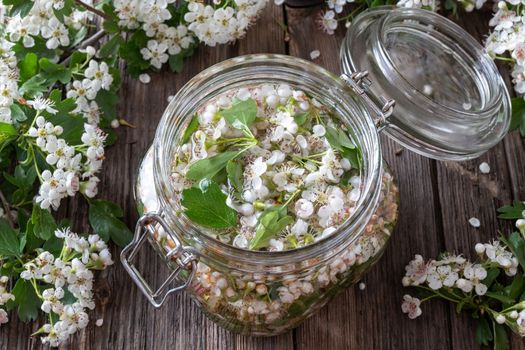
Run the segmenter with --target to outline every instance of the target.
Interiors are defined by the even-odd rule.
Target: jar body
[[[377,206],[369,208],[373,213],[357,239],[350,239],[342,243],[341,249],[327,259],[321,257],[300,261],[289,260],[281,266],[273,266],[270,272],[258,272],[236,261],[226,259],[208,259],[206,250],[201,250],[195,273],[186,290],[209,318],[228,330],[246,335],[271,336],[285,332],[297,326],[327,303],[333,297],[361,279],[364,274],[379,260],[394,229],[397,221],[399,195],[396,183],[388,167],[384,163],[381,178],[381,189]],[[136,191],[139,210],[144,211],[159,210],[158,198],[151,190],[152,166],[153,158],[150,151],[145,157],[139,173]],[[173,244],[162,228],[156,227],[148,238],[169,267],[171,262],[166,257]],[[191,240],[183,243],[191,245]],[[176,265],[171,265],[174,270]]]

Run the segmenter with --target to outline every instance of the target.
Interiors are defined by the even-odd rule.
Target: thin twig
[[[89,11],[102,17],[106,19],[110,19],[110,18],[107,14],[102,11],[99,10],[92,6],[87,4],[80,0],[75,0],[75,2],[79,5],[83,7]]]
[[[10,207],[2,191],[0,189],[0,201],[1,201],[4,208],[7,220],[12,228],[14,229],[15,228],[14,219],[11,213]]]
[[[100,30],[94,34],[80,43],[79,45],[75,47],[75,50],[81,49],[86,47],[91,44],[97,41],[107,33],[104,30]],[[63,64],[68,64],[71,58],[71,55],[68,55],[64,60],[59,63]]]

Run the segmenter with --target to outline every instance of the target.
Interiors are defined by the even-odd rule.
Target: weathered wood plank
[[[428,321],[412,322],[399,310],[402,297],[407,291],[401,287],[401,279],[404,274],[404,266],[418,252],[432,257],[439,253],[443,244],[441,240],[434,205],[435,201],[431,178],[431,161],[406,150],[396,157],[396,151],[402,147],[383,137],[384,157],[391,165],[399,184],[401,195],[401,214],[399,223],[383,258],[364,278],[366,289],[362,291],[355,287],[351,288],[338,297],[296,330],[297,348],[302,349],[316,349],[321,347],[331,349],[442,349],[450,347],[448,312],[445,304],[433,303],[425,306],[425,314],[422,319]],[[333,37],[313,29],[319,8],[312,9],[287,9],[287,16],[290,33],[290,54],[310,60],[310,52],[319,49],[322,55],[314,62],[336,73],[340,73],[339,50],[346,29],[340,28]],[[431,327],[435,322],[440,324],[440,328]],[[416,338],[415,334],[426,334]]]

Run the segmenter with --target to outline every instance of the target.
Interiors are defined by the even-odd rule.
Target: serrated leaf
[[[499,275],[500,273],[500,269],[498,268],[491,268],[487,270],[487,275],[485,279],[481,282],[484,284],[489,288]]]
[[[56,222],[50,212],[46,209],[42,209],[39,204],[34,204],[32,214],[31,219],[33,226],[33,231],[35,236],[44,240],[47,240],[53,236],[57,228]]]
[[[32,97],[42,93],[48,89],[49,84],[46,78],[40,75],[36,75],[23,83],[19,89],[20,95],[25,96]]]
[[[21,107],[18,104],[14,103],[10,106],[12,120],[13,119],[18,122],[22,122],[27,120],[27,117],[25,113]]]
[[[348,136],[343,130],[338,130],[334,128],[330,127],[326,127],[326,132],[325,136],[330,145],[334,149],[344,158],[348,159],[353,169],[360,169],[362,166],[362,157],[360,148],[356,146]]]
[[[120,29],[117,22],[112,20],[105,20],[103,24],[103,26],[104,30],[108,33],[116,33],[120,31]]]
[[[487,317],[480,317],[477,322],[476,335],[476,339],[479,345],[481,345],[488,346],[489,344],[493,339],[492,331],[489,323],[486,318]]]
[[[168,61],[169,65],[170,68],[172,72],[179,73],[182,71],[183,67],[184,59],[184,54],[182,53],[178,53],[180,54],[170,56]]]
[[[119,100],[117,94],[111,91],[101,89],[97,94],[95,100],[98,105],[100,110],[102,113],[102,118],[107,121],[110,122],[117,117],[117,108]]]
[[[499,213],[498,218],[505,219],[509,219],[513,220],[516,219],[520,219],[523,217],[523,213],[525,210],[525,203],[515,200],[512,205],[502,207],[497,209],[498,213]]]
[[[292,217],[286,214],[287,209],[286,206],[274,206],[264,210],[259,217],[256,228],[256,234],[250,242],[249,249],[255,250],[266,246],[270,240],[281,232],[294,221]]]
[[[29,281],[19,278],[16,283],[11,292],[14,295],[15,299],[14,301],[10,301],[7,306],[9,310],[10,309],[17,307],[18,318],[24,322],[32,321],[37,319],[39,311],[41,305],[41,301],[36,294],[33,286]]]
[[[209,180],[202,180],[198,188],[194,187],[184,190],[182,193],[181,203],[184,208],[184,212],[191,221],[202,226],[218,229],[223,229],[235,226],[237,222],[237,212],[226,204],[227,196],[221,190],[218,184]]]
[[[120,220],[123,215],[122,209],[116,204],[108,201],[100,200],[92,200],[89,204],[89,213],[88,215],[90,224],[93,228],[94,232],[100,236],[103,240],[107,241],[110,239],[118,245],[122,247],[126,245],[131,241],[132,233],[125,223]]]
[[[243,129],[248,128],[252,125],[255,120],[257,116],[257,104],[255,100],[250,98],[245,101],[234,99],[232,106],[228,109],[222,110],[219,112],[222,117],[231,124],[234,128],[239,129]]]
[[[63,65],[54,63],[49,60],[50,59],[44,58],[39,59],[40,72],[41,76],[45,78],[51,84],[59,81],[63,84],[69,83],[71,79],[71,71]]]
[[[514,301],[513,299],[508,296],[503,293],[505,292],[494,292],[488,291],[484,294],[489,297],[497,300],[502,302],[503,303],[513,303]]]
[[[238,151],[227,151],[208,158],[201,159],[195,162],[191,163],[186,174],[187,179],[197,181],[201,180],[205,178],[211,179],[220,171],[226,167],[227,162],[237,157],[241,153]]]
[[[9,14],[12,18],[18,14],[22,18],[26,16],[31,10],[34,4],[34,1],[24,0],[3,0],[3,5],[12,7],[9,10]]]
[[[20,246],[20,242],[18,238],[17,232],[13,229],[5,219],[0,218],[0,257],[19,257],[21,252]]]

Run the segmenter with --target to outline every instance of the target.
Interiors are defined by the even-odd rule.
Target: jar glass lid
[[[420,154],[437,159],[463,160],[477,157],[499,142],[508,131],[511,117],[510,97],[496,66],[480,44],[464,30],[443,16],[426,10],[388,7],[378,7],[366,11],[357,16],[349,29],[341,49],[343,72],[347,75],[358,72],[367,72],[366,94],[379,106],[389,99],[394,99],[396,104],[392,114],[386,121],[384,132],[399,143]]]

